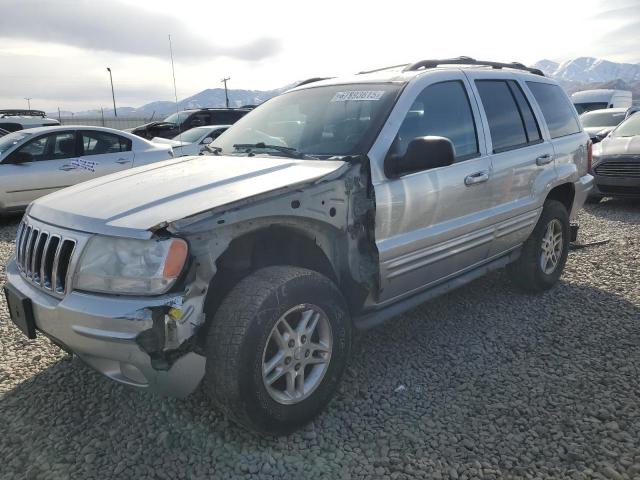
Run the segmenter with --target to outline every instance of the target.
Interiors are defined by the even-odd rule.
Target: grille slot
[[[24,278],[42,289],[47,290],[59,296],[67,293],[67,276],[76,244],[76,240],[29,225],[28,220],[23,220],[19,226],[16,238],[16,259],[19,270]]]
[[[633,161],[605,161],[599,165],[594,170],[597,175],[612,177],[635,178],[640,178],[640,159]]]

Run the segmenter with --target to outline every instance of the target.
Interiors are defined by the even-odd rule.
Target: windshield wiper
[[[276,145],[266,144],[262,142],[251,144],[234,144],[233,147],[237,149],[246,149],[246,151],[250,153],[254,149],[269,149],[274,150],[290,158],[295,158],[299,159],[308,158],[310,157],[294,148]]]

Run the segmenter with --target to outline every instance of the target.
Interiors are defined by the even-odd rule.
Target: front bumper
[[[175,397],[185,397],[195,390],[204,374],[205,357],[190,351],[179,358],[166,370],[157,370],[152,365],[150,356],[136,342],[137,335],[153,327],[153,309],[166,306],[171,297],[128,297],[91,294],[72,291],[62,299],[55,298],[22,279],[14,259],[7,264],[7,283],[31,299],[37,330],[71,352],[93,368],[111,379],[132,386]]]
[[[640,178],[631,178],[609,177],[595,175],[595,185],[593,191],[591,192],[591,196],[603,196],[627,198],[640,198]]]

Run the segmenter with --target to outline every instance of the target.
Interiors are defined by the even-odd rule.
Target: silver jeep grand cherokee
[[[6,291],[13,321],[32,339],[38,331],[112,379],[132,386],[176,396],[187,396],[200,385],[231,418],[258,431],[281,433],[293,430],[317,415],[332,397],[347,362],[353,329],[370,327],[497,268],[507,266],[515,284],[532,291],[547,290],[558,281],[567,258],[568,244],[577,231],[570,225],[593,184],[589,171],[590,143],[567,96],[555,82],[520,64],[502,64],[465,58],[432,60],[340,78],[309,82],[263,104],[235,124],[211,145],[214,155],[174,159],[93,180],[41,198],[31,205],[19,226],[15,256],[8,265]]]

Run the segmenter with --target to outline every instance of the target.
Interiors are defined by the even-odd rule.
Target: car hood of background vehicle
[[[294,188],[300,184],[317,180],[339,169],[346,162],[322,160],[303,160],[263,157],[195,156],[168,160],[102,177],[70,187],[40,198],[31,204],[28,215],[50,224],[66,228],[108,235],[149,238],[155,227],[199,213],[269,192],[286,188]]]
[[[150,122],[145,124],[139,125],[131,129],[133,131],[143,131],[148,129],[152,127],[155,127],[159,125],[175,125],[170,122],[160,121],[153,121],[155,122]]]
[[[612,131],[615,127],[598,126],[599,127],[585,127],[584,130],[586,133],[592,137],[601,132],[608,132]]]
[[[598,144],[598,150],[593,152],[601,156],[622,155],[640,155],[640,136],[624,137],[617,137],[608,137]]]
[[[150,140],[153,143],[157,143],[165,145],[169,145],[173,147],[184,146],[191,144],[191,142],[180,141],[171,139],[167,139],[160,137],[155,137]]]

